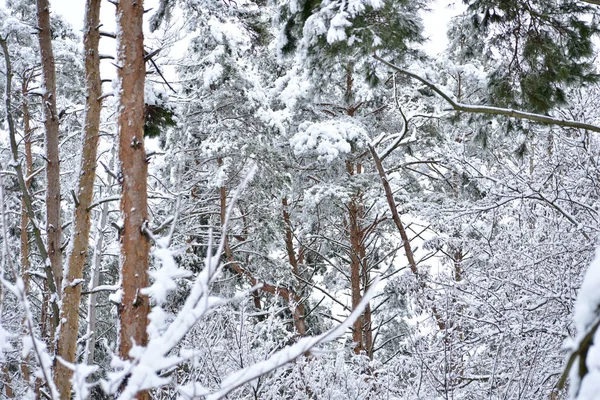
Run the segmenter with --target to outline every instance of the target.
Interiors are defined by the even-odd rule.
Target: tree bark
[[[7,364],[4,364],[2,368],[3,381],[4,381],[2,385],[3,387],[3,391],[6,398],[14,398],[14,391],[10,383],[11,381],[10,373]]]
[[[148,219],[147,194],[147,163],[143,137],[144,117],[144,95],[145,67],[143,41],[143,0],[121,0],[117,3],[118,77],[120,82],[119,123],[119,156],[122,178],[122,193],[120,205],[123,224],[121,239],[121,271],[122,293],[121,302],[118,308],[120,318],[119,337],[119,356],[124,359],[130,358],[129,353],[134,345],[146,346],[148,341],[146,328],[148,323],[149,301],[147,296],[141,294],[141,289],[148,287],[148,272],[150,241],[144,232]],[[138,392],[137,399],[149,399],[149,392]]]
[[[362,271],[361,248],[363,244],[363,237],[361,228],[362,212],[361,200],[359,194],[355,194],[347,205],[348,213],[348,219],[347,228],[351,246],[350,251],[350,273],[352,310],[356,309],[362,298]],[[364,338],[364,313],[355,322],[353,326],[353,340],[356,344],[354,350],[355,354],[359,354],[366,350]],[[353,163],[352,161],[346,161],[347,172],[351,176],[355,174]],[[359,164],[356,169],[360,168]],[[358,169],[355,173],[359,173]]]
[[[425,283],[419,274],[417,266],[407,233],[401,221],[393,195],[393,193],[389,184],[386,173],[383,167],[382,162],[375,149],[371,146],[368,147],[373,158],[385,192],[387,202],[394,222],[400,234],[405,252],[405,255],[409,264],[409,267],[423,290],[426,286]],[[435,305],[434,304],[431,308],[434,317],[440,331],[444,331],[446,328],[446,322]]]
[[[60,203],[61,199],[60,182],[59,147],[59,121],[56,104],[56,82],[55,61],[52,48],[52,41],[49,4],[49,0],[37,0],[37,19],[39,32],[38,36],[40,49],[43,80],[43,88],[42,105],[44,116],[45,135],[46,169],[47,184],[46,193],[46,217],[47,249],[49,262],[51,266],[57,290],[56,294],[60,299],[62,280],[62,265]],[[53,321],[51,336],[55,329],[58,316]]]
[[[101,93],[100,60],[98,50],[100,35],[99,31],[100,17],[100,0],[86,0],[86,8],[84,32],[85,71],[86,81],[86,94],[85,117],[82,145],[82,153],[77,194],[73,220],[73,233],[71,238],[66,267],[60,314],[59,334],[57,344],[57,356],[70,363],[75,363],[75,353],[78,336],[79,320],[78,314],[81,297],[83,270],[84,264],[87,257],[90,228],[90,212],[89,207],[93,200],[93,191],[94,187],[101,107]],[[62,400],[68,400],[71,395],[71,381],[72,371],[58,361],[54,373],[54,380]]]
[[[282,200],[284,224],[285,224],[285,240],[289,263],[292,267],[292,271],[299,283],[301,279],[298,259],[294,250],[293,239],[293,235],[289,211],[288,207],[287,198],[283,196]],[[295,295],[295,305],[290,305],[292,309],[294,324],[298,333],[302,336],[306,335],[306,325],[304,320],[305,312],[304,304],[300,296]]]
[[[22,83],[22,92],[23,102],[22,106],[23,118],[23,127],[25,151],[25,175],[29,178],[25,180],[25,185],[28,191],[32,181],[31,173],[33,168],[32,143],[31,139],[32,131],[30,124],[30,116],[27,95],[29,78],[24,75]],[[20,235],[21,241],[21,252],[20,256],[21,264],[21,275],[23,280],[25,293],[30,293],[30,288],[29,271],[30,267],[29,252],[29,235],[28,231],[29,219],[27,213],[27,207],[24,198],[21,199],[21,222],[20,220],[21,231]],[[30,372],[28,364],[29,355],[22,360],[21,369],[24,381],[29,382],[30,376]],[[24,316],[23,323],[23,331],[26,335],[26,319]]]
[[[278,296],[287,302],[293,315],[294,325],[300,335],[305,335],[306,330],[303,318],[304,314],[304,307],[301,301],[301,297],[296,294],[294,290],[288,288],[270,284],[265,282],[259,282],[250,272],[246,270],[237,262],[236,262],[229,244],[227,236],[225,237],[224,252],[229,265],[238,275],[247,279],[253,287],[259,283],[261,284],[260,291]],[[225,222],[227,206],[227,192],[224,185],[219,188],[220,202],[220,211],[221,225],[223,226]],[[256,305],[261,303],[254,294],[252,299]],[[222,159],[218,158],[219,165],[222,165]]]

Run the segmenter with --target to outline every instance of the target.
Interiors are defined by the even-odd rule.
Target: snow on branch
[[[425,85],[436,93],[449,103],[454,111],[493,115],[500,115],[519,119],[523,119],[541,123],[560,126],[587,130],[596,132],[600,132],[600,126],[569,120],[554,118],[549,116],[510,109],[486,106],[470,105],[459,103],[453,100],[452,97],[440,89],[433,83],[422,77],[416,74],[399,67],[383,59],[374,54],[374,58],[401,74],[417,80]]]
[[[217,400],[226,396],[234,390],[247,383],[279,368],[307,353],[317,346],[330,342],[338,338],[346,332],[361,315],[374,294],[380,279],[376,278],[371,285],[370,289],[363,297],[361,301],[349,316],[340,324],[336,327],[318,336],[301,338],[295,345],[288,346],[277,352],[267,359],[249,366],[232,374],[223,380],[220,389],[212,393],[200,387],[198,383],[193,383],[184,387],[179,388],[181,394],[189,398],[205,395],[207,400]]]
[[[5,203],[2,177],[0,174],[0,217],[2,225],[3,257],[3,261],[0,265],[0,284],[13,294],[19,302],[23,310],[25,317],[25,323],[29,336],[23,336],[23,348],[22,352],[23,356],[27,356],[32,349],[40,367],[40,375],[45,381],[50,392],[46,396],[52,400],[59,399],[59,393],[52,379],[52,359],[44,342],[36,337],[35,332],[35,322],[29,304],[25,290],[25,285],[22,278],[19,276],[15,267],[10,261],[9,255],[7,225],[5,210]],[[0,326],[0,349],[5,348],[9,345],[3,341],[8,338],[7,332]],[[9,267],[15,281],[14,285],[5,278],[5,263]]]
[[[565,369],[558,383],[560,389],[564,388],[568,377],[570,381],[570,398],[580,400],[595,399],[600,390],[600,332],[599,328],[600,324],[600,293],[598,289],[600,285],[600,248],[598,248],[594,259],[589,266],[578,294],[575,306],[574,319],[577,335],[571,343],[571,352],[567,359]]]
[[[209,236],[208,250],[203,269],[194,281],[191,291],[182,308],[175,318],[168,326],[164,326],[165,316],[161,307],[168,293],[175,289],[174,280],[186,275],[190,272],[179,269],[173,257],[174,252],[167,248],[172,232],[162,239],[156,239],[157,247],[154,251],[154,255],[161,264],[161,268],[153,274],[155,279],[153,285],[145,290],[157,303],[150,313],[149,342],[147,347],[135,346],[130,353],[132,360],[113,359],[112,365],[119,369],[109,375],[109,380],[102,383],[105,391],[113,394],[118,393],[122,382],[127,381],[126,386],[118,395],[118,400],[129,400],[134,398],[138,392],[166,385],[171,380],[160,376],[160,371],[178,366],[188,358],[182,351],[177,355],[173,353],[179,343],[200,319],[216,308],[229,302],[245,298],[249,292],[259,289],[255,287],[233,298],[227,299],[211,296],[210,286],[220,274],[223,268],[222,257],[226,240],[225,232],[233,208],[241,192],[255,173],[256,167],[254,167],[237,190],[229,207],[217,249],[213,254],[212,232]],[[360,303],[340,325],[318,336],[302,338],[296,343],[277,352],[267,359],[233,373],[227,378],[223,380],[219,389],[213,392],[196,382],[177,388],[184,398],[196,398],[201,395],[213,400],[222,398],[234,390],[247,383],[284,365],[309,352],[317,346],[333,341],[345,333],[359,317],[374,294],[374,289],[370,289],[364,296]],[[376,281],[370,288],[378,287]]]
[[[102,383],[106,393],[117,393],[123,381],[127,379],[127,384],[119,395],[118,400],[133,399],[138,392],[166,385],[169,379],[159,377],[160,371],[177,365],[184,361],[185,357],[169,355],[200,319],[214,309],[237,298],[226,300],[210,295],[210,286],[218,277],[222,269],[221,256],[226,240],[226,228],[234,206],[241,193],[256,172],[257,167],[253,166],[248,174],[236,191],[227,212],[219,244],[213,255],[212,232],[209,237],[208,250],[204,268],[194,281],[191,291],[177,317],[168,326],[164,326],[164,312],[161,306],[166,298],[168,292],[175,289],[174,280],[188,275],[189,272],[178,268],[173,257],[174,253],[167,248],[173,232],[172,228],[165,239],[156,239],[157,247],[153,254],[161,263],[161,268],[153,274],[155,280],[153,285],[145,290],[157,303],[149,315],[150,323],[148,328],[150,339],[147,347],[134,346],[130,353],[131,360],[113,359],[112,365],[119,369],[109,375],[109,380]]]

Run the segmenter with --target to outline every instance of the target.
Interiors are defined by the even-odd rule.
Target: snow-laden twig
[[[104,390],[110,393],[115,393],[123,380],[127,378],[127,384],[119,395],[118,400],[126,400],[133,399],[138,392],[165,385],[170,380],[159,377],[159,371],[171,368],[181,363],[186,358],[168,355],[194,326],[200,319],[212,310],[224,304],[226,300],[210,295],[210,285],[216,280],[222,269],[221,258],[226,239],[225,232],[234,206],[242,191],[253,177],[257,169],[254,165],[244,180],[234,193],[233,200],[228,208],[220,241],[214,255],[213,252],[212,234],[209,235],[208,251],[205,261],[205,266],[194,281],[191,291],[182,308],[172,323],[165,329],[155,329],[153,320],[160,320],[163,312],[160,306],[161,302],[165,297],[165,288],[159,288],[166,282],[182,276],[188,272],[178,268],[170,251],[162,246],[155,251],[155,255],[161,260],[163,272],[155,272],[162,278],[144,291],[151,296],[158,296],[157,301],[159,305],[153,309],[150,315],[151,323],[150,339],[147,347],[134,346],[130,353],[131,360],[113,360],[113,365],[121,370],[112,373],[108,382],[103,382]],[[159,240],[156,242],[163,245],[168,242]]]
[[[45,343],[36,337],[34,332],[34,323],[29,304],[25,291],[25,284],[10,261],[8,249],[8,236],[4,205],[5,205],[2,176],[0,173],[0,216],[2,220],[2,234],[4,246],[4,259],[12,273],[16,283],[14,285],[5,279],[3,266],[0,276],[0,283],[18,299],[25,315],[25,322],[30,336],[23,337],[23,353],[25,354],[32,348],[40,365],[43,378],[46,382],[50,391],[49,396],[53,400],[59,398],[58,391],[52,379],[52,360],[47,351]]]
[[[247,383],[279,368],[307,353],[317,346],[333,341],[343,335],[354,323],[361,315],[363,311],[375,293],[375,287],[380,283],[377,277],[371,285],[370,289],[363,297],[358,305],[346,319],[336,327],[318,336],[301,338],[295,345],[288,346],[277,352],[267,359],[249,366],[232,374],[222,381],[220,389],[213,393],[207,392],[201,395],[207,395],[205,400],[217,400],[227,396],[230,392]],[[181,393],[191,398],[198,395],[197,393],[189,392],[190,387],[180,388]],[[198,389],[197,383],[191,388]]]

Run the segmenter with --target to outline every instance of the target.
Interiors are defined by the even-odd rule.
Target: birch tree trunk
[[[98,143],[101,106],[101,95],[100,60],[98,50],[100,35],[99,28],[100,0],[86,0],[86,8],[84,32],[85,71],[86,81],[86,90],[85,121],[83,133],[83,141],[73,222],[74,224],[67,260],[61,306],[59,332],[57,344],[57,356],[70,363],[75,363],[75,353],[78,336],[79,320],[78,314],[83,280],[83,268],[87,255],[90,230],[90,206],[93,200],[93,188],[95,179],[96,161]],[[71,381],[72,371],[60,362],[56,364],[54,379],[62,400],[68,400],[71,395]]]
[[[144,120],[144,93],[145,67],[143,43],[143,0],[120,0],[117,4],[118,76],[120,83],[119,122],[119,158],[122,176],[122,193],[120,205],[123,223],[121,242],[121,271],[122,295],[119,307],[120,324],[119,329],[119,356],[126,360],[133,345],[143,346],[147,345],[148,338],[146,330],[149,310],[149,298],[139,292],[148,285],[148,268],[150,243],[143,231],[148,220],[147,199],[147,165],[143,134]],[[148,392],[139,392],[138,399],[149,399]]]

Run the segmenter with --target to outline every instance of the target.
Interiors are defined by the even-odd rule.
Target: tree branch
[[[492,107],[488,106],[468,105],[456,102],[447,94],[440,89],[434,84],[422,77],[392,64],[376,55],[374,55],[374,58],[401,74],[410,77],[419,81],[435,92],[448,102],[455,111],[493,115],[500,115],[520,119],[528,120],[540,123],[587,130],[600,133],[600,126],[569,120],[561,119],[539,114],[532,113],[511,109]],[[600,4],[600,0],[588,0],[588,2],[594,2],[594,4]]]
[[[10,94],[12,85],[12,70],[7,42],[0,37],[0,46],[4,54],[4,58],[6,71],[5,99],[5,115],[8,123],[10,144],[13,161],[11,163],[17,174],[19,184],[28,215],[32,225],[32,229],[36,245],[40,253],[40,257],[44,260],[44,268],[46,275],[46,279],[50,293],[54,298],[58,298],[57,288],[54,275],[51,267],[47,261],[48,257],[48,253],[43,241],[41,232],[36,222],[31,198],[24,176],[21,165],[18,160],[18,146],[16,140],[16,129],[11,110],[12,107]],[[51,301],[52,315],[53,322],[57,327],[59,320],[59,309],[56,301]]]

